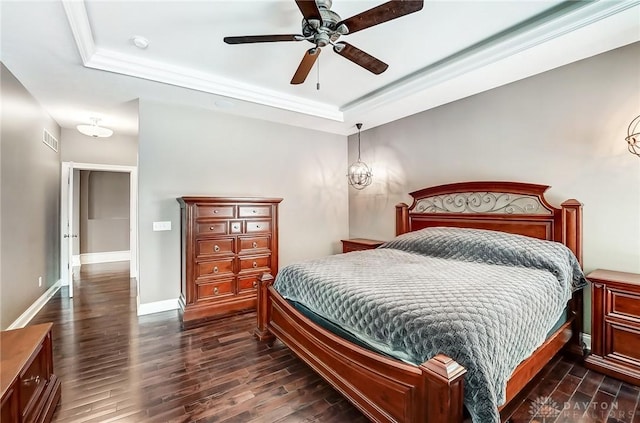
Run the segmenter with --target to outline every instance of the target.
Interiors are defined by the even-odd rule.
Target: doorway
[[[131,166],[109,165],[84,163],[62,162],[61,183],[61,274],[62,284],[68,286],[69,297],[73,297],[73,261],[74,245],[78,247],[79,233],[78,220],[74,214],[74,210],[77,214],[77,207],[74,207],[74,193],[79,186],[75,180],[78,176],[80,171],[89,171],[127,173],[129,177],[129,213],[128,217],[129,227],[129,242],[130,278],[138,278],[138,242],[137,219],[137,167]]]

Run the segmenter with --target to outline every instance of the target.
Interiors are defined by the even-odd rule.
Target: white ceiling
[[[137,97],[201,107],[343,134],[354,133],[354,122],[363,122],[366,129],[640,40],[640,1],[619,1],[567,2],[559,0],[514,1],[426,1],[421,11],[341,38],[389,64],[389,69],[381,75],[374,75],[325,48],[320,57],[320,91],[315,87],[317,75],[315,67],[303,85],[288,84],[305,51],[312,45],[305,41],[238,45],[227,45],[221,40],[225,36],[300,33],[301,14],[293,0],[177,1],[97,1],[59,0],[36,2],[2,1],[2,60],[64,128],[87,122],[90,116],[102,116],[102,124],[122,133],[132,134],[137,132]],[[369,0],[335,0],[332,9],[345,19],[384,2]],[[130,39],[138,34],[151,42],[146,50],[137,49]]]

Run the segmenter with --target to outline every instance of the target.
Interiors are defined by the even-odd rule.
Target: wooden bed
[[[255,334],[259,340],[269,342],[279,339],[374,422],[409,422],[450,423],[463,421],[463,396],[465,368],[449,357],[439,354],[418,367],[377,354],[343,339],[314,323],[300,313],[272,288],[273,275],[265,274],[261,277],[258,294],[258,322]],[[396,235],[429,227],[447,226],[495,230],[561,242],[573,251],[582,264],[582,204],[573,199],[565,201],[559,209],[551,206],[543,196],[549,186],[512,182],[466,182],[430,187],[411,193],[413,205],[400,204],[396,206]],[[582,290],[575,292],[568,305],[569,318],[546,342],[516,368],[507,385],[507,401],[500,410],[505,411],[510,402],[546,364],[562,349],[577,356],[583,356],[580,335],[582,328]]]

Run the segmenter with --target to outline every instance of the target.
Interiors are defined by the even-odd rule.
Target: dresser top
[[[181,197],[177,197],[177,201],[182,204],[189,203],[218,203],[216,204],[225,203],[249,203],[253,204],[260,203],[279,203],[284,199],[280,198],[274,198],[252,197],[221,197],[199,196],[185,196]]]
[[[0,332],[0,381],[1,395],[3,396],[13,381],[22,370],[36,349],[47,335],[53,326],[51,323],[46,323],[32,326],[28,326],[20,329],[9,330]]]
[[[632,273],[601,269],[597,269],[588,274],[587,278],[591,280],[596,280],[610,282],[615,282],[628,284],[640,286],[640,274]]]

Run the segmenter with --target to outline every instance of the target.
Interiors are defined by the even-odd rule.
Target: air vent
[[[50,133],[45,129],[43,131],[43,142],[53,150],[57,152],[58,152],[58,140]]]

